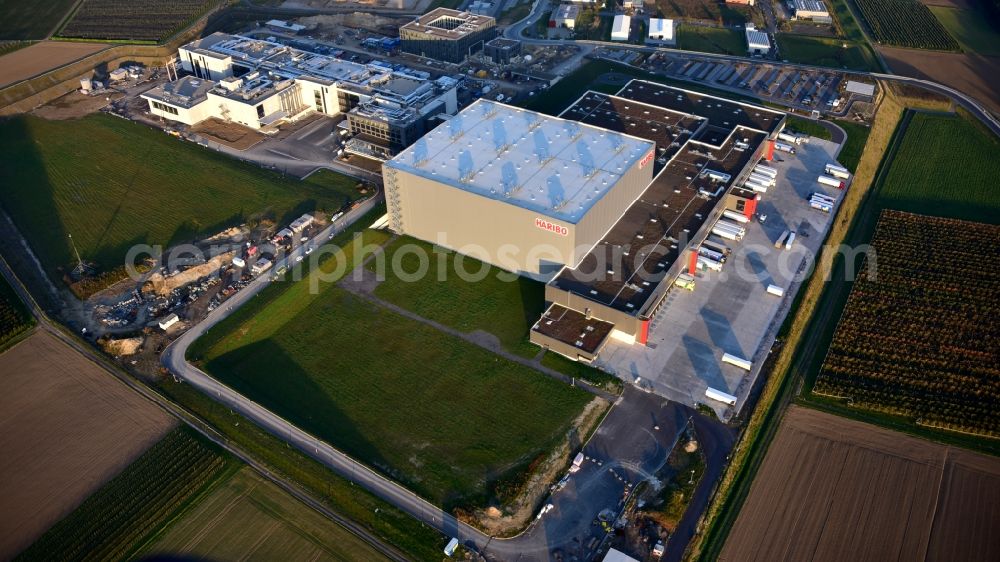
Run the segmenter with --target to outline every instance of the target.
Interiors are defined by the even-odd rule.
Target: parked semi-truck
[[[789,250],[792,248],[794,240],[795,240],[796,234],[795,232],[789,232],[787,240],[785,242],[785,247],[784,245],[785,250]]]
[[[784,132],[779,133],[777,138],[783,141],[796,145],[802,144],[802,137],[796,134]]]
[[[725,210],[723,213],[723,217],[743,224],[748,223],[750,219],[744,215],[735,211],[729,210]]]
[[[827,213],[831,213],[833,206],[830,204],[822,201],[816,200],[810,200],[810,207],[820,210]]]
[[[753,172],[771,177],[772,179],[776,179],[778,174],[777,170],[762,164],[758,164],[754,167]]]
[[[751,172],[748,177],[750,179],[758,182],[768,186],[772,186],[776,185],[776,180],[772,177],[761,174],[755,172]]]
[[[783,142],[775,142],[775,149],[791,154],[795,154],[796,152],[795,148],[791,145]]]
[[[699,256],[701,256],[713,260],[720,263],[720,264],[726,262],[726,257],[722,254],[711,249],[703,247],[698,249]]]
[[[819,192],[815,192],[810,195],[810,199],[817,199],[826,201],[833,205],[836,201],[836,198]]]
[[[700,266],[715,271],[721,271],[722,268],[722,264],[714,260],[709,259],[702,256],[698,256],[697,262]]]
[[[851,175],[849,171],[845,167],[830,163],[826,165],[825,170],[826,174],[837,178],[844,179],[849,179]]]
[[[740,224],[735,223],[722,219],[717,221],[717,225],[737,231],[741,234],[745,234],[746,230],[745,227]]]
[[[748,360],[739,357],[728,353],[724,353],[722,358],[722,362],[726,363],[731,364],[745,370],[750,371],[752,368],[752,363]]]
[[[749,189],[756,192],[762,193],[766,193],[768,189],[768,186],[759,182],[748,179],[744,184],[744,188]]]
[[[839,189],[843,189],[845,186],[844,182],[837,178],[823,175],[817,177],[818,183],[830,186]]]
[[[741,241],[744,235],[737,231],[727,228],[716,223],[713,227],[711,232],[724,239],[735,241]]]
[[[710,236],[703,241],[702,245],[709,248],[714,250],[726,256],[730,255],[731,249],[722,242],[722,241],[714,239]]]

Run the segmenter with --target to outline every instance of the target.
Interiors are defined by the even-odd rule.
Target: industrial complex
[[[634,79],[615,95],[588,92],[556,118],[490,102],[477,102],[383,165],[391,229],[468,254],[505,269],[548,281],[544,298],[551,305],[530,333],[531,341],[576,360],[593,361],[610,337],[644,345],[650,322],[677,276],[705,265],[700,246],[723,213],[752,217],[763,186],[747,181],[760,159],[770,159],[785,122],[783,112]]]
[[[152,114],[189,125],[214,117],[257,129],[297,119],[313,111],[332,116],[347,114],[346,125],[355,136],[355,142],[371,145],[360,150],[390,154],[419,138],[441,115],[453,114],[457,109],[456,80],[448,76],[432,79],[429,73],[378,62],[360,64],[298,49],[271,41],[221,33],[215,33],[181,47],[178,54],[181,68],[189,74],[144,93]]]
[[[461,63],[468,55],[482,50],[485,43],[497,36],[496,23],[494,18],[469,12],[464,12],[446,8],[437,8],[398,28],[402,52],[453,63]]]

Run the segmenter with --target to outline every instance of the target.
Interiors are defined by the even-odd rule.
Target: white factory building
[[[823,0],[793,0],[790,4],[796,20],[809,20],[822,23],[832,23],[832,19]]]
[[[753,23],[747,23],[745,27],[745,31],[748,48],[748,54],[753,55],[755,54],[764,55],[769,52],[771,47],[767,33],[756,29]]]
[[[573,4],[562,4],[554,11],[551,20],[553,26],[558,27],[563,27],[571,29],[575,29],[575,22],[579,15],[581,6]]]
[[[574,267],[644,191],[652,179],[654,143],[644,139],[481,99],[468,107],[383,164],[383,176],[391,229],[477,258],[507,270],[539,279],[549,279],[565,265]]]
[[[649,19],[648,41],[657,43],[673,45],[676,43],[674,19],[654,18]]]
[[[631,17],[623,14],[619,14],[614,17],[612,29],[610,37],[612,41],[627,41],[629,37],[631,21]]]
[[[426,132],[427,122],[442,114],[452,114],[457,110],[456,79],[445,76],[435,80],[426,72],[400,68],[376,61],[365,65],[293,48],[279,43],[224,33],[215,33],[179,48],[180,68],[189,75],[141,94],[149,102],[151,114],[190,125],[214,117],[257,129],[317,112],[333,116],[347,113],[352,132],[363,133],[400,149]]]

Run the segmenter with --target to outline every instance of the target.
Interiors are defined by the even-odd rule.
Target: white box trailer
[[[810,195],[810,200],[820,200],[825,201],[833,205],[836,201],[836,198],[819,192],[815,192]]]
[[[851,176],[850,172],[845,167],[835,164],[830,163],[826,165],[825,172],[831,176],[843,179],[849,179]]]
[[[723,362],[726,363],[731,364],[747,371],[750,371],[752,367],[752,363],[748,360],[744,359],[728,353],[724,353],[722,359]]]
[[[724,219],[720,219],[717,221],[717,225],[736,231],[741,235],[745,235],[746,231],[745,227],[740,224],[730,222]]]
[[[729,210],[725,210],[723,213],[723,217],[743,224],[748,223],[750,219],[744,215],[735,211]]]
[[[828,213],[832,212],[832,206],[824,202],[818,201],[810,201],[810,207]]]
[[[703,256],[699,255],[697,262],[699,266],[706,268],[713,271],[721,271],[722,267],[721,263]]]
[[[767,293],[775,296],[782,297],[784,296],[784,289],[776,285],[769,284],[766,290]]]
[[[837,178],[832,177],[823,175],[817,177],[817,182],[821,184],[830,186],[839,189],[843,189],[845,186],[844,182]]]
[[[795,148],[791,145],[786,143],[780,142],[775,142],[775,149],[784,152],[791,154],[795,154],[796,152]]]
[[[730,405],[735,405],[737,400],[736,397],[727,393],[708,387],[705,393],[706,397]]]
[[[727,256],[731,253],[731,249],[720,241],[714,240],[709,237],[703,241],[702,245],[721,253],[726,256]]]
[[[792,144],[798,145],[802,143],[802,137],[796,134],[789,133],[785,132],[778,133],[778,139]]]
[[[776,178],[778,174],[777,170],[763,164],[758,164],[754,167],[753,172],[758,173],[769,176],[773,178]]]
[[[775,248],[782,248],[784,244],[790,233],[790,230],[785,230],[778,238],[775,242]]]
[[[742,239],[742,235],[738,235],[737,233],[727,229],[722,228],[717,225],[713,225],[712,233],[717,235],[725,239],[734,241],[738,241]]]
[[[768,186],[772,187],[776,185],[775,179],[765,175],[752,172],[748,175],[748,179],[761,183]]]
[[[748,180],[743,187],[750,190],[761,193],[766,193],[768,189],[768,186],[752,180]]]
[[[788,238],[785,242],[785,250],[789,250],[792,248],[794,240],[795,240],[796,234],[795,232],[789,232]]]

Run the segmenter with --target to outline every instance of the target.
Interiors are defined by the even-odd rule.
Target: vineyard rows
[[[953,51],[960,50],[959,45],[932,13],[927,6],[916,0],[855,0],[875,40],[882,44],[910,48]]]
[[[166,2],[155,0],[84,0],[75,14],[59,33],[63,37],[90,39],[160,41],[168,38],[187,24],[207,12],[219,0],[173,0]]]
[[[186,427],[172,431],[112,480],[106,484],[69,515],[52,528],[18,558],[22,560],[117,560],[127,558],[139,546],[144,538],[169,519],[176,509],[224,471],[228,460]]]
[[[4,278],[0,277],[0,347],[32,326],[33,320],[28,311],[19,298]]]
[[[923,216],[894,211],[884,211],[872,242],[875,249],[873,273],[868,271],[871,256],[855,282],[814,389],[819,394],[847,399],[853,406],[914,418],[918,423],[984,435],[1000,436],[1000,321],[1000,272],[995,263],[1000,254],[1000,226]]]

